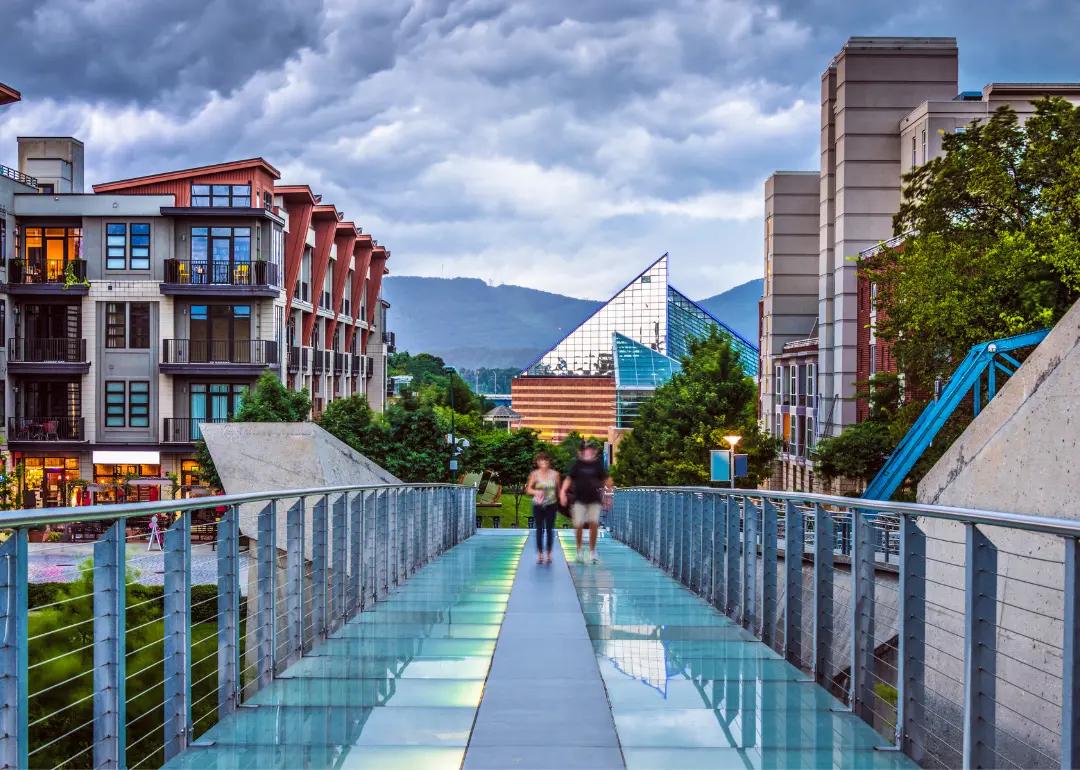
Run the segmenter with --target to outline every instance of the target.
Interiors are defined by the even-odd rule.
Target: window
[[[876,358],[877,346],[876,344],[869,344],[869,374],[872,378],[877,373],[877,362]]]
[[[136,303],[106,303],[106,349],[150,349],[150,302],[138,302]]]
[[[808,416],[806,419],[806,430],[805,443],[807,456],[809,457],[813,449],[815,440],[814,429],[814,418]]]
[[[191,206],[196,207],[237,208],[251,208],[251,184],[216,184],[212,185],[198,184],[191,184]]]
[[[106,227],[106,269],[111,270],[150,270],[150,223],[133,223],[129,225],[122,223],[108,223]]]
[[[149,381],[130,381],[128,385],[128,421],[129,427],[149,427]]]
[[[106,381],[105,386],[106,394],[105,423],[106,427],[123,427],[144,428],[149,426],[150,402],[149,381]]]
[[[22,282],[62,282],[66,267],[70,261],[81,259],[82,231],[80,227],[26,227],[24,231],[26,276]]]
[[[6,219],[0,216],[0,264],[7,264],[2,260],[6,260]]]
[[[106,310],[106,349],[126,348],[126,303],[107,303]]]
[[[191,229],[191,240],[192,284],[237,284],[242,285],[250,283],[251,255],[251,227],[197,227]]]
[[[918,165],[917,161],[916,150],[916,137],[912,135],[911,142],[911,167],[914,168]]]
[[[776,365],[775,370],[774,385],[775,391],[774,395],[776,404],[780,404],[782,400],[784,380],[783,375],[783,370],[782,366]]]
[[[921,137],[922,155],[923,163],[926,163],[928,160],[928,156],[927,131],[924,127],[921,131]]]
[[[127,266],[127,227],[123,224],[111,223],[107,225],[106,250],[106,268],[110,270],[124,270]]]
[[[807,365],[807,370],[806,393],[808,397],[808,405],[813,406],[813,401],[812,400],[816,390],[816,364],[812,363]]]
[[[3,347],[6,343],[6,300],[0,300],[0,347]],[[0,393],[4,393],[3,389],[0,387]],[[0,398],[0,402],[4,399]]]
[[[38,185],[38,189],[39,193],[46,194],[55,194],[55,183],[43,183]]]
[[[130,228],[130,269],[135,270],[150,270],[150,225],[146,223],[131,223]]]
[[[106,398],[105,421],[106,427],[124,427],[126,423],[125,400],[125,383],[121,381],[107,381],[105,384]]]
[[[798,393],[798,367],[794,365],[789,367],[790,385],[790,392],[792,397],[792,403],[795,403],[795,397]]]

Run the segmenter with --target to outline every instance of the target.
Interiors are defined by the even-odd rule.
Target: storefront
[[[129,483],[141,479],[161,479],[161,466],[160,453],[155,451],[94,451],[93,456],[95,503],[102,503],[155,501],[161,498],[161,487],[156,485],[142,485]]]
[[[15,458],[15,474],[16,482],[21,488],[23,508],[45,507],[49,508],[79,505],[81,501],[80,461],[78,456],[26,456],[17,454]]]

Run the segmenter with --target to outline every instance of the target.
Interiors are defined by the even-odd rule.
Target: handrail
[[[400,488],[407,486],[414,489],[421,488],[463,487],[457,484],[437,483],[399,484],[348,485],[295,489],[273,490],[262,492],[212,496],[179,500],[64,507],[47,509],[28,509],[0,511],[0,529],[81,522],[111,521],[122,518],[202,509],[308,496]]]
[[[625,491],[680,491],[716,494],[724,496],[771,498],[857,509],[861,511],[885,513],[922,517],[988,526],[999,526],[1065,537],[1080,537],[1080,520],[1065,519],[1027,514],[912,503],[883,501],[818,494],[754,489],[723,489],[708,487],[674,487],[643,486],[620,488]]]
[[[882,739],[926,767],[1080,767],[1080,521],[1010,512],[756,489],[644,486],[617,490],[608,523],[611,533],[670,574],[846,703],[851,712],[876,729]]]

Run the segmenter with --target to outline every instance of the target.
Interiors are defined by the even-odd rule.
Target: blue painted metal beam
[[[997,359],[1002,358],[1018,367],[1020,362],[1008,353],[1037,345],[1049,334],[1049,328],[1007,338],[979,343],[971,348],[937,398],[927,406],[867,488],[863,498],[888,501],[970,390],[973,395],[975,414],[979,413],[981,406],[981,386],[983,374],[997,367],[1005,374],[1012,373]],[[998,389],[996,377],[989,380],[988,401],[995,396]]]

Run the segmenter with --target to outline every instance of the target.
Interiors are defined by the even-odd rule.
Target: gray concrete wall
[[[928,473],[919,485],[918,502],[1079,519],[1080,477],[1076,461],[1080,454],[1080,304],[1074,306]],[[997,701],[1009,707],[996,709],[999,738],[1018,753],[1021,766],[1046,765],[1038,750],[1054,756],[1060,727],[1062,618],[1063,550],[1059,539],[1000,528],[981,528],[997,550],[997,633],[993,643],[997,650]],[[928,580],[927,643],[938,650],[930,660],[933,677],[927,682],[938,699],[959,703],[962,694],[958,684],[962,646],[964,551],[964,531],[961,525],[927,520],[921,523],[928,538]]]

